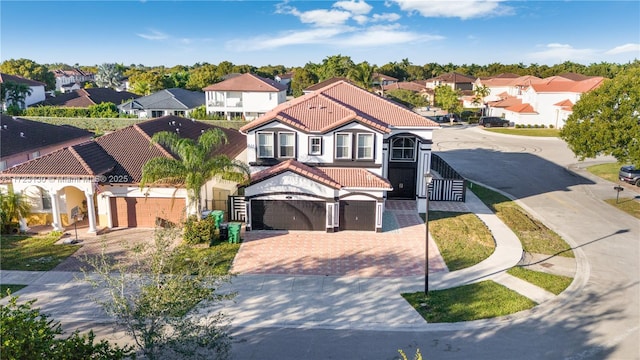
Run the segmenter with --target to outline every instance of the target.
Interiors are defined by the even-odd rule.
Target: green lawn
[[[524,136],[543,137],[559,137],[560,130],[556,129],[542,128],[535,129],[535,128],[530,129],[528,128],[489,128],[484,130],[487,131],[504,134]]]
[[[486,226],[475,214],[438,211],[429,211],[429,230],[446,264],[450,271],[458,270],[472,266],[480,262],[490,256],[493,252],[495,248],[495,242],[490,231]]]
[[[213,246],[203,245],[181,245],[179,248],[179,255],[176,257],[174,265],[179,269],[184,269],[188,268],[194,275],[202,269],[208,274],[215,275],[224,275],[228,274],[232,263],[240,247],[240,244],[233,244],[225,242],[215,242]],[[204,264],[203,268],[198,267],[194,268],[192,264]]]
[[[568,244],[562,238],[539,221],[535,219],[516,204],[508,198],[496,192],[483,187],[474,183],[469,183],[470,189],[519,237],[524,249],[528,252],[549,255],[559,255],[567,257],[574,257],[573,252]]]
[[[618,175],[620,168],[623,165],[616,163],[606,163],[604,164],[595,165],[587,167],[587,171],[591,172],[593,174],[611,182],[618,183],[619,181]]]
[[[45,235],[36,235],[32,236],[24,235],[2,235],[0,242],[0,269],[5,270],[20,270],[43,271],[51,270],[79,249],[79,245],[55,244],[60,238],[59,232]]]
[[[1,285],[0,286],[0,298],[4,298],[8,295],[7,291],[9,290],[11,294],[12,294],[25,287],[27,286],[25,285],[3,284]]]
[[[481,282],[449,289],[430,291],[429,296],[425,298],[424,292],[408,293],[401,294],[417,312],[429,323],[449,323],[498,317],[533,308],[537,303],[503,286],[492,281]]]
[[[615,199],[608,199],[604,201],[609,204],[639,219],[640,219],[640,201],[632,198],[622,197],[617,200]]]
[[[519,278],[544,289],[554,294],[558,295],[568,287],[574,278],[530,270],[526,268],[517,266],[508,270],[507,273],[511,275]]]

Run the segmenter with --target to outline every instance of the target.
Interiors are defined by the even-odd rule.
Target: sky
[[[254,1],[156,1],[62,1],[0,0],[0,60],[26,58],[41,64],[62,63],[88,66],[109,63],[174,66],[229,61],[236,65],[247,64],[259,67],[267,65],[303,66],[307,63],[321,63],[324,58],[335,55],[349,56],[356,63],[367,61],[378,66],[407,59],[413,64],[440,63],[487,65],[491,63],[552,65],[570,61],[586,65],[603,62],[626,63],[640,58],[640,1],[515,1],[485,0],[445,1],[424,0]]]

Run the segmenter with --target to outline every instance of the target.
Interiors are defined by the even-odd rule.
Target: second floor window
[[[269,132],[257,133],[257,158],[274,158],[274,134]]]
[[[284,158],[293,158],[295,155],[295,134],[287,132],[282,132],[278,134],[279,148],[279,157]]]
[[[373,144],[374,134],[357,134],[357,159],[373,159]]]
[[[309,140],[309,155],[322,155],[322,138],[318,136],[314,137],[310,137]]]
[[[406,137],[397,137],[392,140],[391,145],[391,160],[400,161],[415,161],[415,142],[414,138]]]
[[[351,159],[351,134],[347,133],[337,133],[335,139],[335,159]]]

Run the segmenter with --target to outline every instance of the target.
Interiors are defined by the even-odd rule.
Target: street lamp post
[[[429,243],[429,185],[431,184],[433,177],[429,170],[424,176],[425,177],[426,191],[426,199],[425,222],[426,231],[425,242],[425,284],[424,291],[426,296],[428,295],[429,273],[429,249],[428,251]]]

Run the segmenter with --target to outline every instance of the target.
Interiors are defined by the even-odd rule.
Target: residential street
[[[520,204],[567,240],[574,248],[584,281],[573,285],[562,295],[529,311],[506,318],[460,324],[431,324],[425,331],[377,331],[298,328],[235,328],[234,353],[238,359],[392,359],[398,356],[397,350],[402,349],[411,357],[418,347],[426,359],[640,359],[640,325],[640,271],[638,263],[640,256],[640,221],[609,206],[600,199],[616,197],[613,185],[588,174],[562,141],[557,139],[516,137],[489,133],[475,127],[443,129],[434,134],[434,150],[464,176],[506,192],[519,199]],[[623,196],[638,196],[637,189],[627,186]]]

